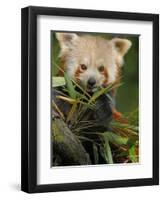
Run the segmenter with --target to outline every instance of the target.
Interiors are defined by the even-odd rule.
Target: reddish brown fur
[[[105,79],[103,83],[104,86],[107,86],[108,85],[109,75],[107,69],[106,71],[106,67],[103,73],[102,71],[103,76],[104,74]]]
[[[80,67],[79,65],[76,71],[75,70],[75,75],[74,76],[76,81],[78,82],[79,80],[80,74],[83,73],[83,72]]]

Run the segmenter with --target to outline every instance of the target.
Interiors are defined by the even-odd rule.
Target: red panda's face
[[[129,40],[116,38],[109,41],[100,37],[88,36],[89,35],[81,36],[76,35],[78,34],[68,33],[57,33],[57,38],[60,42],[61,50],[60,56],[64,61],[64,67],[67,73],[71,78],[79,83],[82,87],[88,91],[93,91],[101,87],[104,87],[111,83],[115,82],[117,78],[119,70],[123,63],[123,56],[131,46],[131,42]]]
[[[92,91],[97,89],[98,88],[102,86],[107,86],[109,82],[109,73],[107,68],[108,67],[103,64],[98,64],[94,66],[92,66],[87,62],[79,62],[79,64],[77,64],[77,68],[76,66],[74,72],[71,76],[71,72],[70,75],[75,81],[76,81],[84,88],[88,91]],[[68,73],[70,72],[68,71],[67,71]]]

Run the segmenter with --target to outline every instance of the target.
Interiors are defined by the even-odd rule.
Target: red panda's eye
[[[87,66],[85,64],[81,64],[80,66],[82,70],[87,70]]]
[[[104,68],[105,69],[103,65],[102,65],[98,68],[99,72],[104,72]]]

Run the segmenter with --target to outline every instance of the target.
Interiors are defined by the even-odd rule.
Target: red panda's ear
[[[78,39],[79,37],[77,34],[73,33],[64,33],[58,32],[57,34],[56,32],[56,37],[58,40],[62,49],[64,49],[71,48],[75,43]]]
[[[126,39],[116,38],[112,39],[111,41],[115,47],[118,53],[122,56],[124,56],[130,48],[132,44],[130,40]]]

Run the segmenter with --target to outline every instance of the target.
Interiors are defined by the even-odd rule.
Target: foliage
[[[61,111],[61,107],[60,109],[53,100],[52,107],[65,122],[74,135],[75,134],[83,144],[88,141],[92,145],[93,153],[93,160],[94,164],[99,164],[100,156],[106,161],[104,162],[109,164],[116,163],[133,163],[138,162],[139,158],[138,154],[139,144],[139,138],[138,131],[139,133],[138,124],[138,108],[132,112],[124,114],[122,119],[118,121],[112,120],[108,122],[107,126],[107,130],[102,131],[103,127],[99,129],[97,125],[97,121],[89,119],[89,111],[94,111],[96,108],[96,103],[101,95],[106,95],[109,99],[109,101],[113,101],[108,93],[114,88],[120,87],[116,84],[111,84],[105,88],[100,88],[95,92],[91,95],[84,90],[75,82],[68,77],[66,73],[65,73],[64,77],[57,77],[53,78],[53,86],[61,86],[64,92],[56,96],[56,98],[64,102],[66,102],[70,105],[70,109],[67,115]]]

